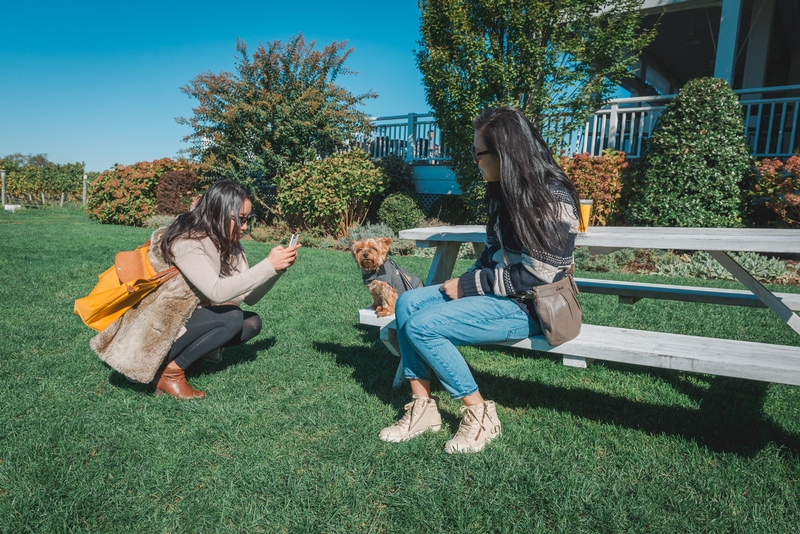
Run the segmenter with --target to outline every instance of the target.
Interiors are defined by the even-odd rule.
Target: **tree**
[[[13,162],[19,166],[25,166],[42,168],[50,164],[46,154],[43,153],[34,155],[30,154],[26,155],[19,153],[14,153],[1,158],[5,161]]]
[[[416,59],[423,76],[427,100],[432,109],[452,157],[452,165],[462,192],[475,201],[482,194],[483,184],[471,158],[472,120],[481,110],[493,105],[509,105],[520,108],[550,143],[558,143],[607,101],[615,87],[629,75],[629,68],[654,35],[654,31],[639,31],[641,0],[420,0],[421,34]]]
[[[315,160],[356,144],[368,128],[368,116],[355,108],[366,99],[378,96],[371,92],[356,96],[334,83],[339,76],[355,74],[343,65],[354,49],[345,49],[347,42],[334,42],[317,51],[314,40],[307,44],[300,33],[285,43],[277,41],[258,46],[251,57],[244,42],[239,39],[236,46],[239,57],[234,72],[204,73],[195,77],[180,91],[200,101],[191,118],[177,118],[177,123],[190,125],[195,131],[183,139],[192,145],[186,152],[191,156],[200,160],[199,171],[205,183],[225,178],[242,183],[254,193],[257,203],[264,207],[274,192],[275,177],[285,175],[292,166]]]
[[[736,227],[742,224],[743,183],[752,165],[750,150],[744,139],[743,109],[736,95],[725,80],[714,78],[696,78],[688,82],[668,105],[646,145],[630,190],[627,217],[630,223],[646,226],[709,227]]]

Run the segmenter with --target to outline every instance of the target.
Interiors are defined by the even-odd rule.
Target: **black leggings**
[[[198,308],[191,316],[185,325],[187,331],[175,341],[167,357],[167,362],[174,361],[182,369],[186,369],[202,357],[221,347],[229,347],[242,344],[260,333],[262,326],[262,321],[256,313],[242,310],[236,305],[221,305]]]

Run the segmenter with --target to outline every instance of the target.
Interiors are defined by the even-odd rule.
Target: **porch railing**
[[[608,148],[625,152],[628,158],[635,159],[641,156],[644,143],[650,136],[661,114],[675,94],[662,96],[613,99],[607,107],[596,112],[583,127],[569,134],[562,143],[554,147],[567,153],[586,153],[598,155]],[[800,85],[736,90],[744,112],[745,129],[743,133],[754,157],[789,157],[800,147],[800,137],[797,132],[800,109]],[[371,136],[367,148],[373,159],[394,153],[412,164],[435,164],[449,160],[449,152],[432,115],[421,114],[374,118]]]
[[[367,144],[367,150],[373,159],[392,154],[396,155],[413,164],[437,164],[450,159],[449,154],[443,141],[441,130],[436,126],[434,117],[429,114],[411,114],[405,115],[384,117],[373,119],[371,137]]]

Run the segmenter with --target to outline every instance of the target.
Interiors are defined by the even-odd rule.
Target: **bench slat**
[[[748,290],[741,290],[669,285],[582,278],[574,278],[580,290],[587,293],[616,295],[621,297],[667,299],[671,300],[743,306],[761,308],[767,307],[758,297]],[[800,294],[784,293],[773,294],[794,312],[800,310]]]

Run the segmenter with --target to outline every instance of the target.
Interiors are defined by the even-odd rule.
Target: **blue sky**
[[[85,162],[87,171],[103,171],[115,165],[175,156],[188,145],[181,140],[191,130],[174,122],[177,116],[189,117],[196,102],[178,90],[200,72],[234,71],[237,37],[243,39],[252,50],[259,43],[285,39],[301,32],[319,45],[346,39],[355,49],[346,65],[360,74],[341,78],[337,82],[357,94],[371,89],[380,95],[361,108],[372,116],[381,116],[429,112],[420,75],[413,56],[419,36],[419,11],[415,1],[381,2],[266,1],[214,2],[36,2],[6,2],[0,11],[4,23],[0,27],[0,156],[15,153],[32,154],[45,153],[55,163]]]

